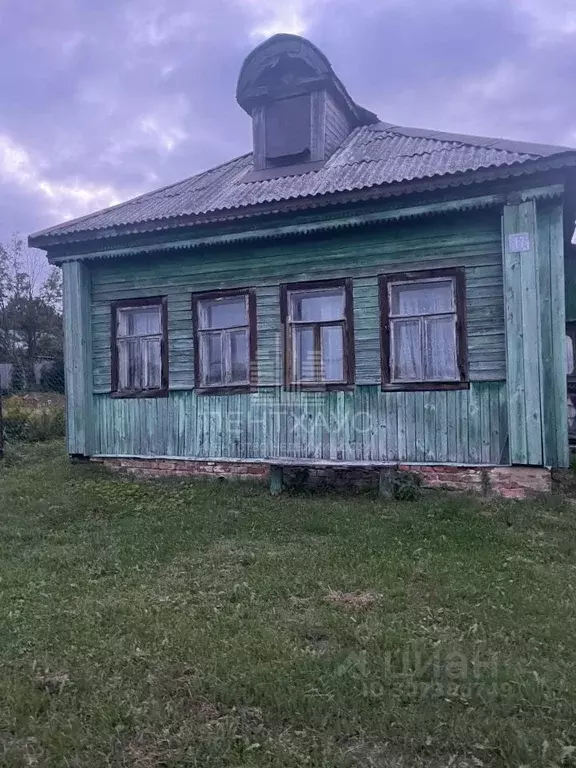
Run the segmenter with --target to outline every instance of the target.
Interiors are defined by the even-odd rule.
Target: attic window
[[[268,167],[285,166],[310,160],[311,138],[311,108],[310,93],[300,95],[271,102],[266,108],[265,125],[266,158]]]

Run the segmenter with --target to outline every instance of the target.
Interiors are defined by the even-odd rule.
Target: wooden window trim
[[[280,289],[280,306],[283,341],[284,390],[293,391],[300,391],[304,390],[312,392],[354,391],[355,372],[354,320],[353,307],[353,279],[327,279],[281,284]],[[288,296],[292,292],[322,290],[332,288],[344,288],[344,319],[337,321],[327,321],[308,325],[344,325],[344,339],[343,343],[344,367],[345,379],[341,382],[293,382],[292,377],[293,363],[292,354],[291,325],[289,318]]]
[[[194,348],[194,381],[196,393],[202,395],[223,395],[256,392],[258,387],[257,354],[257,312],[255,291],[250,288],[233,288],[229,289],[192,293],[192,317]],[[249,382],[245,384],[227,385],[205,387],[201,386],[200,363],[199,326],[198,317],[199,305],[201,301],[235,297],[248,298],[248,327],[249,359]]]
[[[381,390],[386,391],[424,391],[469,389],[466,311],[466,285],[465,270],[461,268],[445,268],[447,269],[424,270],[405,273],[391,273],[379,276],[380,337],[381,355]],[[459,381],[401,382],[392,382],[390,364],[390,313],[388,287],[390,283],[403,282],[415,282],[443,278],[454,279],[455,287],[456,333],[456,352],[457,366],[460,377]]]
[[[168,397],[169,391],[168,312],[167,296],[156,296],[143,298],[118,300],[111,303],[111,396],[118,399],[141,398],[153,398]],[[126,391],[119,390],[119,374],[117,332],[118,309],[145,307],[147,306],[157,306],[161,308],[161,387],[157,389]]]

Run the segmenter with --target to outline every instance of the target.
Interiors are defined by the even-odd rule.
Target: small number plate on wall
[[[530,235],[526,232],[518,233],[508,235],[508,250],[513,253],[529,251],[531,246],[530,243]]]

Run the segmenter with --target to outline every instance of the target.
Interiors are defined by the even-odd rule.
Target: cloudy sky
[[[264,38],[278,31],[305,34],[325,52],[354,99],[387,121],[407,125],[576,146],[576,2],[565,0],[0,0],[0,240],[19,230],[24,235],[60,221],[95,210],[193,174],[250,150],[250,124],[234,99],[236,81],[244,56]]]

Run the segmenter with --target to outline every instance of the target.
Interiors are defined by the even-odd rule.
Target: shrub
[[[421,479],[419,475],[411,472],[399,470],[393,473],[391,480],[391,494],[394,499],[401,501],[411,501],[417,499],[421,493]]]
[[[23,441],[36,442],[64,436],[65,432],[65,419],[64,406],[60,399],[39,398],[34,396],[13,396],[6,399],[3,403],[3,421],[4,437],[7,442]]]

